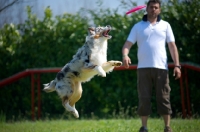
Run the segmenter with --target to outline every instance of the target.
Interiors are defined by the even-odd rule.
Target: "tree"
[[[38,3],[34,0],[35,1],[25,0],[0,0],[0,28],[7,23],[15,23],[13,24],[23,23],[26,16],[25,11],[25,7],[29,4],[32,6],[35,6],[32,4],[34,4]],[[30,4],[30,2],[35,2],[33,3]]]
[[[1,0],[0,3],[0,13],[1,13],[8,8],[14,5],[15,4],[16,4],[23,1],[24,0],[11,0],[13,1],[5,0]]]

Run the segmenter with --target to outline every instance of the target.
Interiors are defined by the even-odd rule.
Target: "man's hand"
[[[123,65],[126,67],[124,68],[129,68],[129,64],[131,64],[131,60],[128,55],[127,55],[123,57]]]
[[[175,76],[175,80],[179,79],[181,76],[181,72],[180,68],[176,67],[175,66],[173,76]]]
[[[129,64],[131,64],[131,60],[128,55],[129,51],[131,48],[133,44],[131,43],[133,42],[126,41],[122,49],[123,61],[123,66],[124,64],[125,68],[129,68]]]

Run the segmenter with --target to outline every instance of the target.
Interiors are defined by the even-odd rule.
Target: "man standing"
[[[156,94],[157,110],[159,114],[163,117],[165,126],[164,132],[172,132],[170,125],[170,116],[172,112],[171,108],[170,99],[170,92],[171,90],[169,85],[168,70],[167,58],[166,47],[166,42],[167,42],[171,56],[174,62],[175,67],[174,68],[174,73],[175,79],[181,78],[181,67],[179,61],[179,57],[177,48],[175,43],[175,39],[170,25],[169,23],[161,19],[160,15],[161,9],[161,2],[158,0],[149,0],[147,4],[146,12],[147,10],[147,15],[144,15],[142,21],[141,21],[134,25],[122,49],[123,59],[123,63],[126,68],[129,68],[129,64],[131,64],[131,60],[128,55],[131,48],[133,44],[137,42],[138,50],[137,57],[138,55],[137,78],[137,84],[138,94],[139,100],[138,113],[141,118],[142,126],[138,132],[148,132],[147,125],[148,116],[151,114],[151,105],[152,87],[155,87]]]

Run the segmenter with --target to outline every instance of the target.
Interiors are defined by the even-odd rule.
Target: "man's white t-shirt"
[[[169,23],[163,20],[161,20],[157,22],[153,25],[148,21],[141,21],[134,25],[127,39],[127,41],[128,41],[134,44],[137,42],[138,48],[138,54],[137,52],[138,60],[138,64],[137,68],[151,68],[168,69],[167,58],[166,47],[166,43],[173,42],[175,42],[175,38],[174,37],[173,32]]]

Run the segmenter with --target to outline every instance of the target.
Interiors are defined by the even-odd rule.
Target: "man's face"
[[[151,2],[147,8],[146,10],[149,17],[151,17],[156,18],[160,13],[161,12],[160,9],[159,3],[155,3]]]

